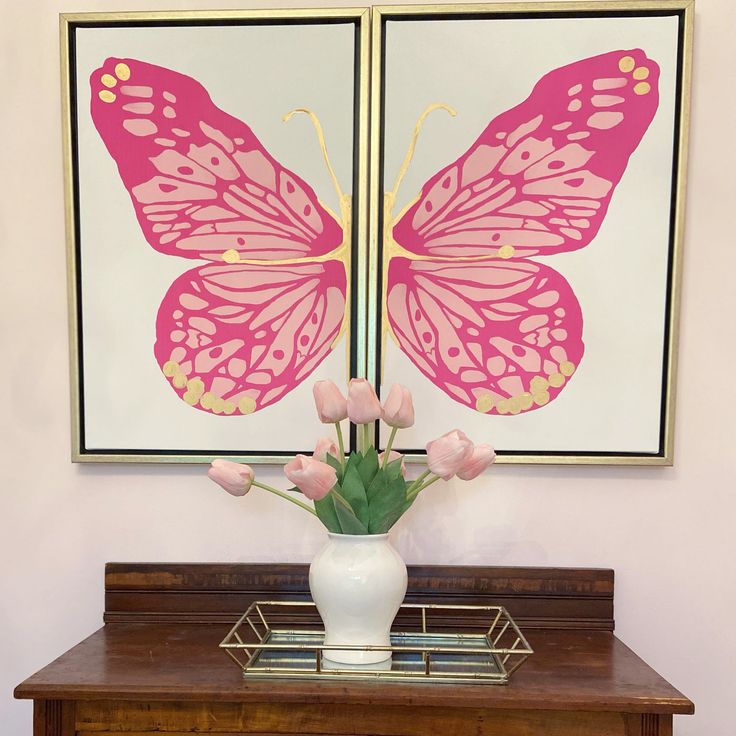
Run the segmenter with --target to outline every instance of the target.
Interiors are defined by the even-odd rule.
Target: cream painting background
[[[109,56],[134,58],[175,70],[201,82],[218,108],[246,122],[274,158],[303,178],[332,212],[339,213],[338,200],[309,117],[300,114],[285,124],[281,116],[298,106],[313,109],[323,125],[331,161],[344,192],[350,193],[352,186],[354,24],[306,25],[79,29],[77,35],[78,109],[84,365],[84,407],[86,448],[168,450],[307,450],[324,433],[314,413],[311,388],[315,380],[329,378],[342,385],[348,377],[348,337],[344,334],[330,354],[305,381],[276,404],[248,416],[218,416],[194,409],[181,400],[162,373],[153,355],[156,313],[165,294],[178,275],[207,262],[162,254],[148,244],[139,226],[128,193],[89,113],[90,94],[89,77]]]
[[[730,237],[736,179],[718,174],[736,168],[736,151],[731,145],[736,98],[731,92],[736,61],[736,5],[730,0],[697,0],[687,218],[674,467],[497,466],[476,481],[433,485],[391,534],[395,544],[409,564],[606,566],[616,570],[616,635],[697,703],[695,717],[675,717],[674,736],[731,736],[736,595],[734,518],[736,510],[733,414],[720,392],[731,386],[736,350],[727,321],[736,313],[736,254]],[[8,144],[0,148],[0,246],[4,263],[0,273],[0,385],[4,390],[0,422],[2,481],[0,507],[0,725],[3,736],[29,736],[32,728],[32,704],[11,699],[12,687],[102,625],[103,566],[106,561],[307,562],[324,543],[325,533],[317,522],[266,493],[233,500],[206,480],[202,466],[74,465],[70,462],[70,422],[61,141],[59,123],[58,12],[72,10],[170,9],[172,0],[4,1],[0,33],[1,136]],[[242,2],[192,0],[177,7],[242,7]],[[279,468],[262,468],[261,480],[279,485],[285,481]],[[135,248],[150,248],[136,235]]]
[[[420,135],[416,153],[400,189],[394,216],[416,197],[425,181],[466,151],[495,116],[525,100],[540,77],[558,67],[611,50],[640,48],[661,67],[660,100],[656,115],[630,160],[598,234],[588,246],[574,252],[531,258],[560,272],[570,284],[582,307],[586,350],[578,370],[557,398],[542,408],[515,416],[485,416],[452,400],[419,371],[389,336],[386,340],[382,383],[385,391],[396,381],[413,389],[418,413],[415,427],[400,434],[400,447],[421,448],[431,439],[453,427],[460,427],[475,439],[505,450],[658,452],[659,442],[663,344],[665,310],[677,52],[677,19],[670,17],[641,18],[531,19],[388,21],[386,34],[384,187],[392,188],[417,118],[429,104],[442,102],[456,109],[457,118],[438,110],[429,116]]]

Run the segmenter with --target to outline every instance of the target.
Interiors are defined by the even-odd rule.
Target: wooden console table
[[[692,714],[695,706],[613,636],[613,574],[612,570],[466,567],[410,567],[408,601],[505,605],[519,623],[535,652],[506,686],[368,682],[280,681],[244,681],[235,664],[216,646],[252,600],[302,600],[308,598],[306,565],[110,564],[106,567],[105,626],[16,688],[15,697],[34,700],[34,736],[147,736],[151,734],[294,735],[428,736],[672,736],[673,714]]]

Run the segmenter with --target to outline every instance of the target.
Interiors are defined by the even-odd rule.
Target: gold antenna
[[[432,112],[439,109],[443,109],[455,118],[457,112],[448,105],[440,103],[435,103],[428,106],[423,112],[418,119],[413,132],[410,144],[402,164],[391,192],[395,199],[399,187],[408,169],[414,154],[419,134],[427,116]]]
[[[325,142],[323,130],[320,121],[314,112],[306,108],[296,108],[282,117],[283,122],[287,122],[297,113],[302,113],[308,115],[314,125],[324,160],[336,191],[338,195],[338,199],[341,204],[346,199],[341,189],[337,178],[330,162]]]

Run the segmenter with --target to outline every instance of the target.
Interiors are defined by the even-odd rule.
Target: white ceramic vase
[[[404,598],[407,587],[407,572],[405,563],[389,541],[388,534],[372,535],[352,535],[328,533],[329,540],[312,561],[309,577],[311,593],[325,626],[325,644],[353,646],[389,646],[391,625]],[[324,658],[340,664],[357,665],[370,665],[390,660],[392,653],[384,651],[338,650],[325,651]]]

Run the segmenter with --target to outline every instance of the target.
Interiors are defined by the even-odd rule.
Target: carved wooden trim
[[[304,600],[309,598],[307,564],[192,564],[108,563],[105,575],[105,622],[227,623],[235,620],[255,600]],[[410,566],[407,600],[411,602],[440,602],[449,604],[504,605],[525,628],[555,628],[613,630],[614,575],[612,570],[573,568],[519,568],[451,566]]]
[[[644,714],[630,714],[627,718],[627,725],[626,736],[672,736],[673,732],[673,718],[671,715],[646,713]]]
[[[75,736],[76,727],[75,718],[75,705],[74,701],[50,700],[34,700],[33,731],[33,736]]]

